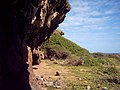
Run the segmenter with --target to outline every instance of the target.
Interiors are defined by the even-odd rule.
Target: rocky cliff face
[[[1,13],[0,15],[1,19],[0,24],[0,90],[31,90],[31,86],[29,84],[29,77],[31,73],[28,72],[28,64],[26,63],[28,59],[28,53],[27,46],[31,47],[31,50],[39,45],[41,45],[42,42],[48,39],[53,32],[64,19],[66,14],[70,9],[70,6],[67,0],[4,0],[2,1],[1,2],[0,9]],[[33,87],[34,90],[38,90],[37,89]]]

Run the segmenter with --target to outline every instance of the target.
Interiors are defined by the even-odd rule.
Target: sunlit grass
[[[60,60],[56,61],[59,63],[57,64],[52,64],[54,63],[48,60],[46,60],[46,63],[51,64],[52,67],[56,68],[60,66],[62,66],[64,68],[69,70],[69,73],[64,74],[63,77],[64,75],[64,80],[67,86],[62,89],[63,90],[85,90],[89,85],[91,89],[92,90],[98,90],[103,87],[106,87],[110,89],[108,90],[114,90],[118,88],[120,88],[120,85],[119,84],[111,83],[107,81],[104,81],[108,78],[115,77],[116,75],[119,79],[120,78],[119,74],[120,76],[120,73],[119,72],[115,73],[114,72],[114,68],[116,71],[116,68],[110,67],[107,67],[111,69],[112,68],[112,72],[113,70],[112,74],[111,74],[104,73],[104,69],[105,71],[104,67],[100,66],[102,67],[98,66],[91,66],[93,67],[87,66],[66,66],[59,64],[64,61]],[[47,90],[53,90],[55,89],[50,89],[50,88]],[[111,71],[109,72],[111,73]],[[55,90],[57,90],[56,88]],[[104,80],[101,80],[102,79]]]

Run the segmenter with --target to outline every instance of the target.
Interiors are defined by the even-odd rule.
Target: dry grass
[[[104,81],[105,80],[101,81],[102,77],[103,78],[106,80],[107,78],[112,77],[114,78],[116,74],[117,75],[119,79],[120,73],[111,75],[105,74],[101,72],[99,67],[95,66],[91,67],[83,66],[68,66],[60,65],[64,62],[62,60],[56,61],[43,60],[41,64],[37,66],[34,66],[39,69],[34,70],[34,71],[37,76],[41,75],[47,78],[48,77],[52,77],[54,79],[59,78],[55,76],[55,72],[59,71],[61,78],[62,76],[62,79],[65,83],[64,82],[65,86],[61,88],[63,89],[58,89],[61,90],[85,90],[89,85],[91,89],[92,90],[98,90],[103,87],[106,87],[110,89],[108,90],[119,90],[120,86],[119,84],[115,84],[114,82],[112,83]],[[52,87],[49,87],[48,90],[58,90]],[[57,62],[57,64],[54,64],[54,62]]]

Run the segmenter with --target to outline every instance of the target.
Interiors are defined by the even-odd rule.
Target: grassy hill
[[[82,65],[84,61],[85,65],[93,65],[94,63],[94,61],[92,57],[91,56],[91,55],[88,50],[85,49],[79,46],[73,42],[69,40],[58,34],[53,34],[50,38],[50,39],[43,43],[41,47],[42,47],[43,50],[44,48],[44,52],[46,52],[49,59],[51,58],[60,59],[67,59],[66,62],[67,65],[73,65],[75,66]]]
[[[119,58],[117,58],[113,55],[112,54],[108,55],[110,54],[98,53],[89,53],[89,51],[79,46],[73,42],[65,38],[59,34],[56,34],[56,33],[52,35],[49,40],[45,41],[41,46],[45,53],[48,54],[48,58],[51,59],[49,58],[64,59],[68,59],[68,61],[66,61],[70,64],[73,64],[78,65],[82,62],[80,61],[84,61],[84,64],[88,66],[94,66],[98,65],[96,66],[107,65],[105,64],[110,65],[112,65],[116,63],[117,63],[117,62]]]
[[[90,54],[89,53],[89,51],[79,46],[73,42],[69,40],[58,34],[54,34],[50,37],[51,38],[42,44],[42,48],[50,48],[55,49],[55,48],[60,51],[66,51],[77,56],[86,55]]]
[[[64,75],[64,80],[67,86],[67,88],[61,90],[88,90],[86,89],[89,85],[91,88],[90,90],[102,90],[101,88],[107,87],[110,90],[119,90],[120,86],[120,54],[114,54],[96,53],[89,53],[89,51],[79,46],[73,42],[69,40],[58,34],[53,34],[50,38],[50,39],[44,42],[41,47],[42,47],[43,50],[50,55],[50,58],[53,57],[60,60],[54,61],[55,62],[57,62],[57,64],[55,64],[53,62],[45,60],[52,68],[52,65],[53,65],[53,68],[58,69],[61,67],[62,69],[62,67],[69,70],[69,73]],[[52,88],[48,90],[57,90]],[[84,63],[82,66],[81,62],[85,62]],[[61,73],[64,74],[65,72]],[[63,60],[60,59],[65,59]]]

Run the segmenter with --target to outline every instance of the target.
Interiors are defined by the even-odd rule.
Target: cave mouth
[[[27,63],[29,58],[28,55],[28,53],[27,46],[31,47],[31,51],[36,47],[49,38],[53,32],[59,25],[64,20],[66,13],[70,10],[70,6],[68,2],[68,0],[55,0],[53,3],[53,0],[7,0],[3,0],[2,2],[1,0],[0,12],[1,10],[0,18],[1,16],[0,27],[0,90],[29,90],[33,89],[30,87],[34,87],[35,90],[39,89],[38,88],[33,86],[36,86],[36,82],[33,82],[35,78],[33,73],[31,64],[29,63]],[[33,23],[32,21],[35,16],[36,14],[36,18]]]

